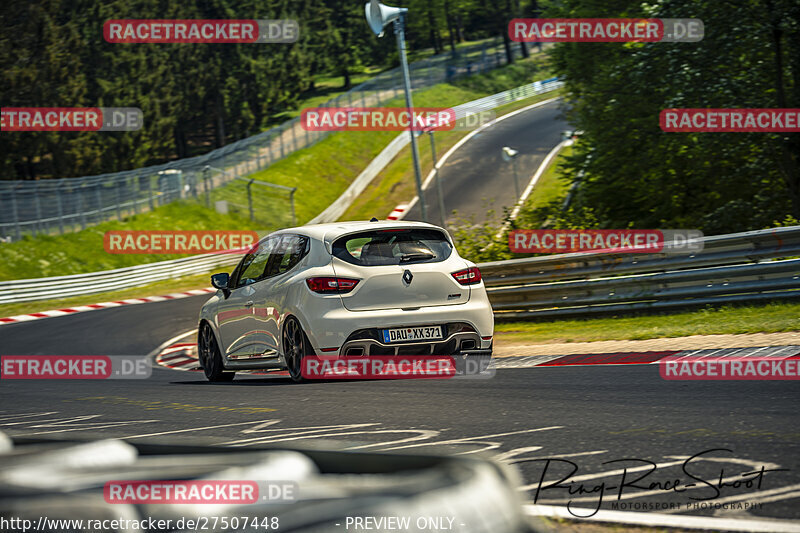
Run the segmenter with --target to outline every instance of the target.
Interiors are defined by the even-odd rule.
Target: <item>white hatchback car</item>
[[[219,290],[201,309],[198,333],[198,354],[205,376],[212,381],[231,380],[237,370],[287,368],[293,380],[301,380],[301,359],[306,355],[376,356],[381,355],[454,355],[487,359],[491,357],[494,317],[478,267],[459,256],[446,230],[423,222],[371,221],[311,225],[280,230],[260,240],[232,272],[212,275],[212,284]]]

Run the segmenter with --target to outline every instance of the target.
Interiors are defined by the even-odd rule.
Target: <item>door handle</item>
[[[254,305],[254,301],[248,301],[245,303],[245,307],[252,307]]]

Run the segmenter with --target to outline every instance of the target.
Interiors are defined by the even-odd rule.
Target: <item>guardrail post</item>
[[[35,225],[33,226],[34,230],[34,236],[38,233],[46,233],[42,220],[42,213],[40,197],[39,192],[39,188],[38,183],[36,188],[34,191],[34,203],[36,211],[37,220]]]
[[[133,184],[131,187],[131,191],[134,193],[132,201],[133,201],[134,214],[139,214],[139,198],[140,186],[140,182],[138,174],[133,177]]]
[[[279,126],[278,139],[279,137],[280,149],[280,158],[282,159],[284,156],[284,149],[283,136],[284,128],[280,127]]]
[[[21,230],[19,218],[17,201],[16,194],[16,188],[12,186],[11,191],[12,215],[14,223],[15,229],[15,235],[17,240],[21,240]]]
[[[61,189],[64,183],[60,183],[56,188],[57,212],[58,216],[59,232],[62,236],[64,234],[63,215],[63,210]]]
[[[154,209],[154,198],[152,186],[152,177],[148,175],[147,180],[148,191],[149,201],[149,207],[152,212]]]
[[[296,131],[295,124],[291,122],[292,140],[292,152],[297,151]]]
[[[85,206],[86,203],[84,197],[84,188],[82,184],[78,189],[79,209],[80,219],[82,231],[86,229]]]
[[[254,215],[252,197],[252,192],[251,188],[254,181],[251,177],[247,185],[248,208],[249,210],[250,220],[254,222]]]
[[[96,221],[101,222],[103,218],[103,214],[102,209],[103,209],[102,198],[102,194],[100,189],[101,185],[99,182],[95,186],[95,193],[97,204],[97,216]]]
[[[210,170],[211,170],[209,166],[205,166],[203,170],[203,176],[204,190],[206,207],[210,207],[210,195],[209,186],[208,182],[210,174]]]
[[[292,217],[292,226],[296,225],[296,220],[295,205],[294,194],[297,189],[296,187],[291,189],[290,194],[291,215]]]
[[[121,198],[120,185],[119,181],[115,182],[116,204],[116,212],[118,221],[122,221],[121,210]]]

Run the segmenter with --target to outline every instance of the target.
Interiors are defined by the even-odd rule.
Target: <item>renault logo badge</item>
[[[413,279],[413,275],[409,270],[405,270],[403,274],[402,278],[405,283],[405,284],[410,285]]]

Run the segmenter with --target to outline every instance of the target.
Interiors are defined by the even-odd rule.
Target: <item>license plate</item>
[[[408,342],[424,340],[442,340],[442,334],[441,326],[425,326],[421,327],[415,327],[391,329],[382,330],[383,336],[384,343]]]

